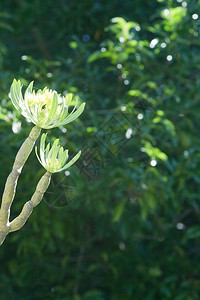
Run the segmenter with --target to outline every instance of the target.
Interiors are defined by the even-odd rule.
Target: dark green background
[[[107,1],[75,0],[42,1],[2,0],[0,4],[0,188],[1,194],[17,151],[33,126],[15,111],[8,96],[10,86],[14,78],[20,79],[25,86],[34,79],[35,89],[47,86],[61,93],[73,92],[79,95],[87,104],[84,112],[78,120],[62,128],[48,130],[49,142],[60,137],[61,144],[69,149],[72,155],[82,148],[82,156],[77,164],[70,169],[70,175],[55,174],[43,201],[35,210],[22,230],[9,235],[0,249],[0,299],[110,300],[200,300],[200,206],[199,202],[200,164],[199,143],[200,91],[200,22],[196,15],[200,12],[200,1],[144,0]],[[43,171],[33,152],[24,168],[19,180],[16,197],[12,207],[11,219],[19,213],[25,201],[29,200]],[[15,128],[21,124],[21,129],[15,134]]]

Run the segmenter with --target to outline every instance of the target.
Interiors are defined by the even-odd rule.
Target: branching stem
[[[3,193],[1,206],[0,213],[0,245],[2,244],[6,236],[10,231],[10,225],[9,221],[10,213],[10,209],[15,195],[17,183],[18,179],[23,167],[31,152],[38,137],[39,137],[41,129],[39,127],[35,126],[31,131],[28,137],[22,145],[19,150],[16,156],[12,170],[7,179],[5,186],[4,193]]]

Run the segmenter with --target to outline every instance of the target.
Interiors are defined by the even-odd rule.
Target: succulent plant
[[[80,116],[84,109],[86,103],[82,103],[76,110],[76,104],[73,110],[69,113],[69,105],[72,99],[77,97],[70,93],[69,93],[64,97],[62,97],[55,91],[45,88],[36,92],[33,89],[33,82],[30,83],[27,88],[23,98],[22,91],[22,85],[18,79],[18,81],[14,79],[10,91],[10,97],[13,104],[18,111],[26,118],[38,127],[44,129],[48,129],[67,124],[73,121]]]
[[[66,163],[68,159],[68,150],[64,150],[59,144],[59,139],[56,139],[53,144],[51,148],[49,143],[45,149],[45,142],[47,134],[42,134],[40,144],[40,158],[37,152],[37,147],[35,147],[37,157],[41,164],[45,169],[51,173],[54,173],[62,171],[67,169],[75,163],[79,158],[81,154],[81,150],[66,164]]]
[[[68,156],[68,150],[64,150],[59,144],[59,140],[56,139],[51,148],[49,143],[45,148],[46,134],[42,134],[40,145],[40,158],[37,152],[37,146],[36,149],[36,154],[42,166],[46,169],[46,173],[41,178],[38,183],[35,191],[30,200],[25,203],[20,214],[10,222],[10,212],[12,203],[14,199],[19,176],[40,134],[42,128],[47,129],[53,128],[61,125],[65,125],[73,121],[80,116],[84,109],[86,103],[82,103],[79,108],[75,108],[69,113],[69,105],[71,101],[75,96],[68,94],[64,97],[62,97],[55,91],[45,88],[36,92],[32,90],[33,86],[33,82],[30,83],[27,88],[23,98],[22,91],[22,86],[19,80],[18,81],[14,79],[10,91],[10,97],[13,104],[18,111],[31,122],[35,124],[27,138],[21,146],[16,156],[12,170],[7,179],[3,193],[0,211],[0,245],[2,244],[9,233],[20,229],[24,225],[31,214],[34,207],[40,203],[50,183],[52,173],[63,171],[71,166],[77,161],[81,154],[80,150],[67,164]]]

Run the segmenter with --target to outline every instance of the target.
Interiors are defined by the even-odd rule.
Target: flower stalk
[[[12,204],[15,195],[17,183],[18,179],[23,167],[31,152],[34,146],[36,141],[40,134],[41,129],[35,126],[31,131],[28,137],[22,145],[17,154],[14,163],[12,170],[7,179],[5,186],[4,193],[3,193],[1,206],[0,213],[0,227],[9,223],[10,212],[10,208]]]
[[[51,173],[47,171],[42,177],[38,183],[38,184],[34,193],[30,201],[26,202],[21,212],[10,224],[10,232],[12,232],[20,229],[25,223],[32,212],[34,207],[36,207],[41,201],[43,197],[43,196],[49,185],[51,180]]]

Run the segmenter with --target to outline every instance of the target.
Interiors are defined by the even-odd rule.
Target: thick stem
[[[41,201],[45,192],[47,189],[49,185],[51,178],[51,173],[47,171],[42,177],[38,183],[38,184],[34,193],[30,201],[26,202],[21,212],[18,217],[15,218],[10,224],[10,228],[9,232],[17,231],[18,230],[24,225],[31,214],[33,210],[34,207],[38,205]]]
[[[12,171],[11,172],[7,179],[2,199],[1,209],[0,210],[0,230],[3,226],[7,226],[8,223],[9,225],[10,208],[14,198],[16,190],[17,182],[19,176],[25,163],[29,156],[34,146],[35,142],[39,136],[40,134],[41,129],[36,126],[31,130],[31,131],[28,137],[22,145],[19,150],[16,156]]]
[[[0,244],[1,246],[4,241],[6,237],[9,232],[10,228],[10,226],[4,225],[5,226],[1,226],[0,231]]]

